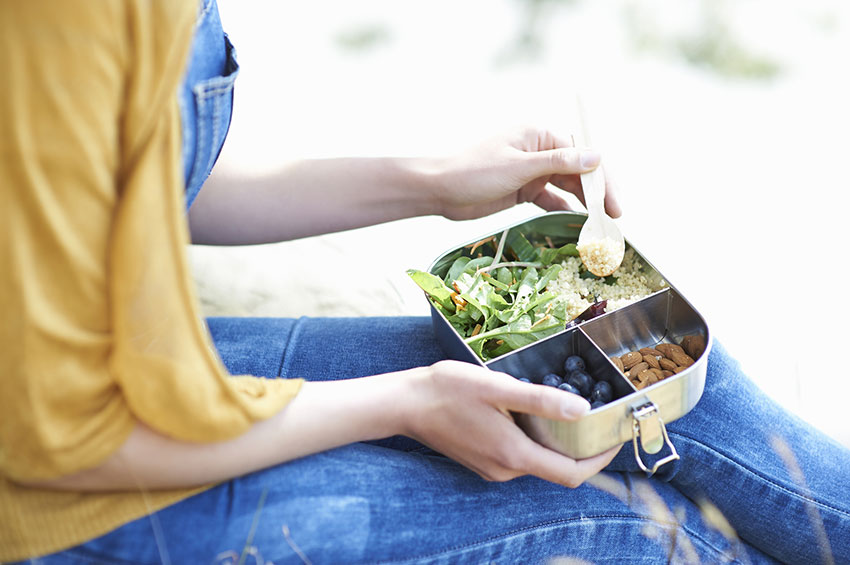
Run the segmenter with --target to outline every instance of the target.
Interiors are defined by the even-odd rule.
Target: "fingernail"
[[[582,150],[580,154],[580,164],[583,168],[587,169],[591,169],[597,167],[601,159],[601,156],[598,152],[590,150]]]
[[[590,410],[590,405],[585,399],[573,394],[567,393],[571,396],[562,400],[562,412],[566,418],[576,418],[585,414]]]

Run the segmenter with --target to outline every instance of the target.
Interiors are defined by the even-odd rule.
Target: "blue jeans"
[[[667,427],[682,459],[648,480],[639,473],[629,446],[591,483],[572,490],[529,476],[502,483],[488,483],[460,465],[405,437],[355,444],[314,455],[234,479],[78,547],[35,562],[42,563],[237,563],[241,555],[246,563],[384,563],[538,563],[559,555],[599,563],[737,562],[746,563],[791,563],[850,562],[850,452],[776,406],[743,375],[737,365],[717,343],[710,354],[705,392],[694,410]],[[427,318],[279,319],[209,319],[209,326],[225,365],[234,373],[248,373],[275,378],[343,379],[431,364],[443,357]],[[791,450],[786,453],[774,438],[784,438]]]

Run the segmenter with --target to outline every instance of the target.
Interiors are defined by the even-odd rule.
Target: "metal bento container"
[[[631,441],[639,467],[652,474],[662,465],[679,457],[667,434],[665,424],[680,418],[694,407],[703,392],[712,337],[704,319],[670,282],[626,239],[626,248],[632,248],[643,264],[643,273],[657,290],[633,303],[570,327],[525,346],[485,362],[478,357],[440,311],[429,301],[435,336],[449,358],[468,362],[536,382],[549,372],[557,372],[569,355],[581,354],[594,378],[609,381],[614,392],[614,399],[603,406],[593,409],[578,420],[570,422],[555,421],[527,414],[514,413],[515,420],[528,436],[545,446],[576,459],[591,457],[617,445]],[[700,334],[706,343],[702,354],[686,369],[642,389],[638,390],[614,364],[610,358],[662,343],[679,343],[684,336]],[[466,253],[469,257],[468,247],[488,237],[499,236],[507,230],[519,230],[532,242],[549,240],[576,241],[587,215],[573,212],[550,212],[473,239],[440,255],[428,268],[429,273],[444,278],[454,260]],[[666,444],[669,452],[648,468],[641,457],[639,446],[648,454],[658,454]]]

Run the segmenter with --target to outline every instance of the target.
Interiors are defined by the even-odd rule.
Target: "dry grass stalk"
[[[801,495],[805,501],[805,509],[814,532],[823,563],[827,565],[834,565],[835,561],[822,519],[813,499],[801,468],[790,446],[782,437],[775,435],[770,438],[773,449],[783,461],[792,479],[801,490]]]

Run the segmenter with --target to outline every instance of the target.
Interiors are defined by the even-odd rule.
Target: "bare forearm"
[[[573,488],[605,466],[615,455],[618,448],[578,462],[535,443],[515,425],[510,412],[522,412],[553,420],[574,420],[590,409],[586,399],[551,387],[521,382],[508,375],[471,364],[444,360],[431,366],[358,379],[320,383],[305,383],[297,397],[280,413],[231,441],[212,444],[192,444],[172,440],[140,425],[115,455],[98,467],[55,480],[31,484],[47,488],[78,490],[156,489],[186,487],[209,484],[353,442],[400,434],[412,437],[470,468],[486,479],[504,481],[529,473]]]
[[[83,490],[156,489],[191,487],[225,480],[267,467],[349,443],[391,436],[403,430],[403,399],[407,397],[409,380],[396,373],[372,377],[332,382],[305,383],[298,396],[277,415],[252,427],[247,433],[226,442],[206,444],[189,443],[171,439],[140,423],[119,451],[98,467],[36,485],[49,488]],[[416,369],[409,376],[416,377]]]
[[[194,243],[222,245],[276,242],[367,226],[404,218],[437,213],[438,208],[434,194],[434,163],[421,159],[381,158],[351,158],[299,161],[284,167],[272,174],[256,177],[219,172],[210,177],[191,209],[189,216]]]

